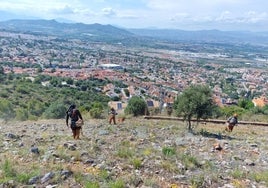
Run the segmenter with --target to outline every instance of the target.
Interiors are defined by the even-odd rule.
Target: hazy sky
[[[132,28],[147,28],[151,27],[158,28],[172,28],[188,30],[210,29],[233,30],[268,31],[268,0],[46,0],[42,1],[36,0],[0,0],[0,11],[7,11],[17,14],[19,19],[21,15],[35,18],[52,19],[64,19],[77,22],[90,23],[111,24],[117,26]]]

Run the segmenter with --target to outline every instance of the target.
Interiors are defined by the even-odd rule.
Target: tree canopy
[[[174,103],[174,109],[176,113],[177,116],[182,116],[184,120],[186,120],[188,124],[188,129],[192,130],[191,123],[192,118],[196,118],[198,123],[201,118],[205,119],[212,116],[213,112],[216,107],[216,106],[213,101],[212,91],[211,90],[208,86],[204,85],[192,85],[187,88],[180,94],[178,96]]]
[[[127,106],[125,110],[125,113],[128,114],[133,114],[134,116],[145,115],[147,112],[147,106],[145,101],[141,98],[137,96],[133,96],[129,101]]]

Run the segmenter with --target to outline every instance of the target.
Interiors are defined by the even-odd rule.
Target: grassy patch
[[[198,188],[203,186],[205,181],[205,179],[204,175],[200,175],[196,176],[192,176],[190,179],[191,184],[191,188]]]
[[[156,179],[152,178],[148,178],[144,179],[144,185],[148,187],[158,187],[158,183]]]
[[[171,162],[172,161],[164,160],[166,161],[162,161],[161,164],[161,168],[162,168],[167,171],[170,172],[175,173],[179,173],[179,170],[176,164]]]
[[[265,185],[268,186],[268,171],[263,171],[265,172],[255,172],[250,174],[250,177],[254,180],[259,183],[260,182],[265,182]]]
[[[125,188],[125,184],[123,180],[115,180],[117,181],[113,181],[109,182],[109,188]]]
[[[198,161],[196,157],[190,155],[184,154],[180,157],[182,162],[186,169],[195,169],[193,168],[201,167],[201,166]]]
[[[131,163],[135,169],[137,169],[141,168],[142,164],[142,161],[141,160],[137,158],[133,158],[131,161]]]
[[[234,170],[230,172],[230,174],[233,178],[238,179],[246,178],[246,173],[239,169],[234,169]]]
[[[16,171],[12,164],[11,163],[7,158],[2,165],[3,175],[6,177],[15,177],[16,175]]]
[[[28,182],[30,178],[39,174],[39,169],[35,168],[24,170],[22,167],[18,168],[18,164],[13,164],[10,160],[6,159],[1,165],[1,168],[2,172],[0,175],[0,183],[2,183],[6,182],[10,180],[15,180],[20,183],[24,184],[28,183]]]
[[[98,182],[91,181],[88,181],[87,183],[86,181],[85,188],[100,188],[100,186]]]
[[[116,155],[121,158],[131,158],[133,157],[135,153],[134,148],[135,148],[135,144],[129,141],[123,141],[119,144],[121,145],[118,145],[116,151]]]
[[[163,147],[162,149],[162,153],[166,156],[172,156],[176,154],[176,152],[175,148],[171,147]]]

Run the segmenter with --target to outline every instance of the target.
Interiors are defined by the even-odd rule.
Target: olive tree
[[[212,116],[213,112],[213,111],[216,107],[216,106],[213,101],[212,92],[210,88],[208,86],[204,85],[192,85],[187,88],[180,94],[177,97],[177,98],[174,103],[174,109],[176,113],[177,116],[182,116],[185,122],[186,120],[187,122],[189,131],[190,130],[192,129],[191,124],[191,119],[196,118],[198,123],[201,118],[205,119]]]

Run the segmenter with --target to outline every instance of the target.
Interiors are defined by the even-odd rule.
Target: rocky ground
[[[88,120],[83,127],[83,135],[80,140],[73,140],[70,129],[66,127],[64,120],[47,120],[20,122],[1,122],[0,135],[0,187],[45,187],[49,188],[56,187],[91,187],[110,188],[137,187],[141,188],[212,187],[230,188],[235,187],[250,187],[255,188],[268,187],[268,127],[239,125],[230,133],[223,132],[225,125],[203,124],[196,126],[193,132],[188,132],[183,122],[159,120],[146,120],[141,117],[125,119],[126,121],[117,125],[109,125],[106,120]]]

